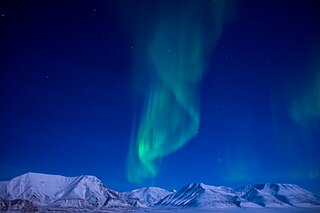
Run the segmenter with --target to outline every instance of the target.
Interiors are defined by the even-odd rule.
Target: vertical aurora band
[[[174,152],[184,145],[197,134],[200,122],[199,101],[199,84],[203,76],[205,61],[205,56],[208,50],[212,50],[221,32],[224,18],[225,1],[188,1],[186,0],[175,6],[174,10],[172,4],[166,4],[165,1],[160,1],[159,10],[154,25],[146,35],[152,35],[147,38],[140,38],[148,42],[146,45],[147,52],[145,60],[149,60],[151,67],[148,74],[149,78],[146,81],[150,84],[146,87],[145,102],[144,107],[136,132],[134,132],[129,151],[129,155],[127,169],[128,181],[140,183],[146,178],[152,178],[156,176],[158,171],[158,164],[161,158]]]

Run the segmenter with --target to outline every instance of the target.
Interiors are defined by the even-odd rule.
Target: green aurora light
[[[149,37],[138,38],[147,41],[147,57],[152,67],[149,71],[147,82],[151,84],[147,88],[144,108],[138,125],[138,129],[133,131],[129,153],[127,169],[128,180],[132,182],[140,183],[147,178],[152,178],[156,176],[159,170],[158,165],[163,157],[172,153],[181,148],[197,134],[200,122],[199,99],[199,84],[203,76],[205,64],[205,57],[209,49],[213,49],[216,42],[221,33],[224,20],[225,20],[226,1],[184,1],[178,5],[178,9],[171,14],[169,9],[170,5],[161,2],[160,8],[153,29],[145,35],[152,35]]]

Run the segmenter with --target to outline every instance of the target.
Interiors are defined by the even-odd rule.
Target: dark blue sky
[[[128,190],[139,186],[128,182],[126,175],[126,164],[134,121],[139,115],[142,99],[134,87],[136,71],[137,58],[134,51],[144,52],[145,44],[137,45],[135,29],[145,27],[134,23],[137,16],[150,17],[144,23],[147,27],[153,24],[153,13],[161,1],[151,4],[146,1],[13,1],[5,0],[0,3],[0,55],[0,148],[0,180],[6,180],[29,171],[74,176],[84,174],[95,175],[112,188],[119,190]],[[177,188],[189,182],[203,182],[214,185],[239,186],[243,184],[263,182],[281,182],[296,183],[319,194],[320,172],[320,88],[320,7],[318,1],[267,1],[241,0],[233,2],[233,17],[227,20],[215,49],[211,51],[206,61],[206,70],[201,85],[200,123],[199,134],[179,150],[163,158],[158,175],[151,182],[147,181],[141,185],[152,184],[166,188]],[[179,1],[174,1],[173,7],[179,5]]]

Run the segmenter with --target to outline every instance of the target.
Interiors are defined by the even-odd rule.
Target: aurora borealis
[[[151,64],[148,82],[145,93],[146,93],[144,108],[138,129],[137,138],[133,138],[133,144],[129,154],[128,177],[130,181],[141,182],[146,178],[155,177],[158,169],[156,165],[156,161],[165,156],[174,152],[180,148],[197,134],[200,122],[199,101],[199,84],[201,81],[206,63],[206,57],[207,49],[215,45],[217,39],[220,35],[225,17],[225,2],[221,1],[212,2],[210,1],[199,2],[191,1],[184,1],[184,3],[176,5],[178,11],[171,11],[172,3],[162,2],[157,2],[158,16],[155,20],[155,25],[151,28],[152,32],[145,35],[152,35],[152,38],[138,38],[151,43],[147,45],[147,57],[142,57],[144,61],[150,58]],[[206,20],[205,14],[212,20]],[[208,43],[205,49],[203,43]]]
[[[89,174],[95,175],[110,187],[125,191],[141,186],[157,186],[169,189],[191,182],[202,182],[212,185],[226,185],[235,187],[245,184],[273,182],[284,183],[295,183],[320,195],[320,64],[320,7],[318,1],[309,0],[305,1],[203,0],[150,0],[68,1],[13,1],[5,0],[0,3],[0,55],[0,182],[29,171],[74,176]]]

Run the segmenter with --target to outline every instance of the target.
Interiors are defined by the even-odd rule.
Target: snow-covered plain
[[[260,210],[252,209],[195,209],[175,210],[153,209],[141,209],[133,211],[132,210],[128,211],[129,210],[115,210],[93,211],[82,211],[72,210],[68,211],[64,210],[60,211],[37,211],[40,213],[76,213],[82,212],[91,213],[114,213],[118,212],[129,213],[318,213],[320,212],[320,208],[316,208],[312,209],[308,208],[284,208],[286,209],[280,208],[267,208],[263,209],[258,209]],[[5,211],[5,213],[16,213],[21,211]],[[30,212],[26,212],[24,213],[28,213]]]
[[[242,208],[226,209],[167,209],[169,210],[161,209],[141,209],[134,212],[135,213],[318,213],[320,212],[320,208],[296,208],[292,207],[290,208],[271,208],[251,209]]]

